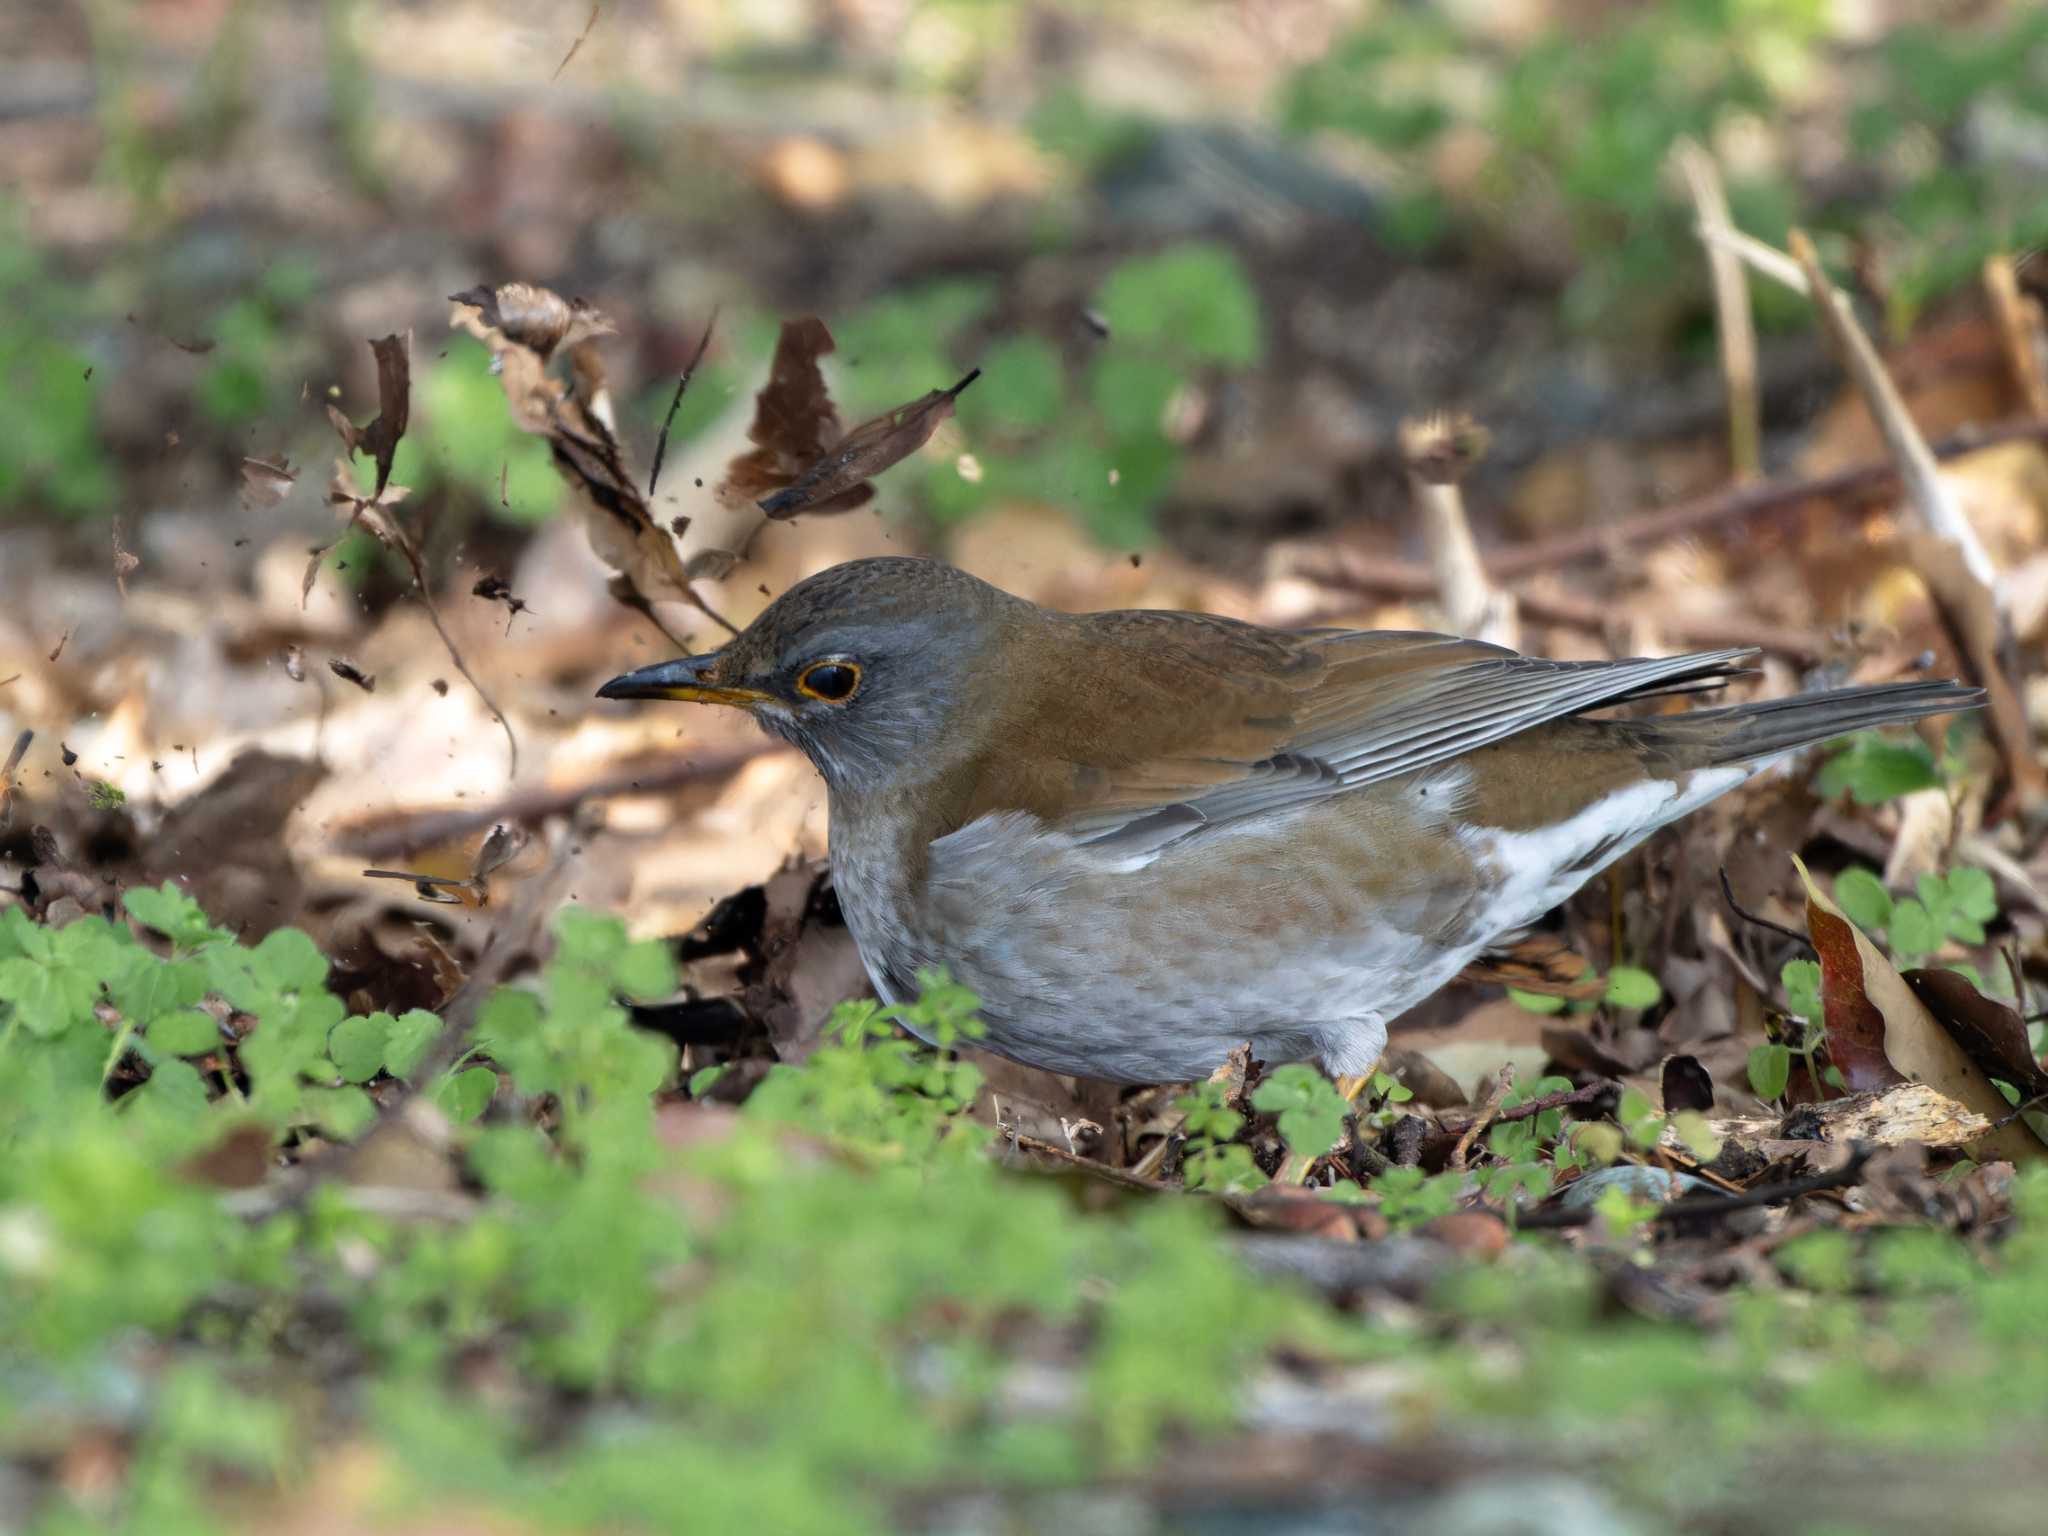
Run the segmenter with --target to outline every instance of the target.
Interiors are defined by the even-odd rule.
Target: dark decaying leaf
[[[509,616],[516,616],[519,612],[531,611],[528,604],[514,593],[508,581],[503,576],[492,574],[481,579],[472,587],[472,595],[486,600],[505,603]]]
[[[375,692],[376,678],[364,672],[349,659],[342,657],[332,657],[328,663],[329,669],[337,676],[368,692]]]
[[[545,364],[558,349],[614,332],[612,321],[580,299],[566,300],[547,288],[515,281],[492,289],[481,285],[450,296],[452,302],[478,310],[484,325],[503,334],[505,338],[531,349]]]
[[[1869,997],[1864,984],[1863,963],[1852,924],[1809,899],[1807,910],[1808,932],[1816,950],[1822,974],[1821,992],[1829,1059],[1839,1071],[1849,1092],[1875,1092],[1906,1080],[1885,1056],[1886,1023],[1883,1013]]]
[[[1668,1058],[1663,1067],[1661,1083],[1664,1110],[1668,1115],[1691,1111],[1705,1113],[1713,1108],[1714,1090],[1711,1076],[1696,1056],[1680,1054]]]
[[[748,434],[755,449],[734,458],[713,494],[723,504],[735,508],[754,503],[791,484],[842,438],[840,422],[819,366],[819,359],[836,348],[829,329],[816,316],[783,322],[766,384],[756,395],[754,419]],[[845,510],[864,501],[873,493],[868,487],[863,494],[829,510]]]
[[[409,415],[411,331],[370,340],[378,375],[379,410],[376,418],[359,428],[335,407],[328,406],[329,417],[350,455],[360,452],[369,453],[377,469],[372,500],[382,500],[396,447],[408,427]]]
[[[760,508],[771,517],[784,518],[803,512],[844,510],[873,494],[867,482],[926,444],[940,424],[952,416],[958,396],[980,376],[976,368],[949,389],[938,389],[859,426],[829,452],[808,467],[788,487],[759,501]]]
[[[1927,967],[1904,971],[1903,978],[1939,1023],[1986,1076],[2009,1083],[2029,1102],[2048,1094],[2048,1076],[2032,1052],[2025,1023],[2014,1009],[1982,994],[1965,975],[1947,968]]]

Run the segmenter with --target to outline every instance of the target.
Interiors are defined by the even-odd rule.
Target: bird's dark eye
[[[804,669],[797,679],[798,690],[806,696],[832,703],[845,702],[854,695],[861,681],[861,668],[851,661],[834,660],[814,663]]]

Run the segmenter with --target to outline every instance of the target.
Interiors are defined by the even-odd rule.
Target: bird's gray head
[[[1005,618],[1031,606],[941,562],[884,556],[836,565],[793,586],[720,650],[646,667],[610,680],[598,694],[611,699],[663,699],[731,705],[747,709],[764,727],[801,748],[834,789],[871,789],[885,785],[939,742],[955,704],[971,695],[972,677]]]

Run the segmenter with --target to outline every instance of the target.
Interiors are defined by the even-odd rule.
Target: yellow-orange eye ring
[[[816,662],[806,667],[797,679],[798,691],[808,697],[830,703],[844,703],[852,698],[861,683],[861,667],[850,660],[835,659]]]

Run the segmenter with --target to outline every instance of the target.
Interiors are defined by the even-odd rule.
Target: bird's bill
[[[772,696],[756,689],[724,685],[711,680],[718,657],[715,653],[703,656],[688,657],[647,666],[611,679],[598,690],[598,697],[606,699],[656,699],[748,707],[768,700]]]

